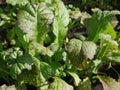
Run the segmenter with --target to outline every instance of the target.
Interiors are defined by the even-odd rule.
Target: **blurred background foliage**
[[[82,10],[90,10],[91,8],[95,8],[95,7],[99,8],[103,10],[109,9],[109,10],[113,9],[117,9],[120,10],[120,0],[62,0],[66,3],[64,4],[71,4],[76,7],[78,7]]]

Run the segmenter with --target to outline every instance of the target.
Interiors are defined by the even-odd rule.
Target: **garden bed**
[[[106,1],[102,1],[76,0],[62,0],[21,0],[1,0],[0,3],[0,74],[0,90],[5,90],[3,89],[12,90],[119,90],[120,88],[120,44],[120,13],[119,9],[118,0],[114,0],[112,4],[110,2],[113,0]]]

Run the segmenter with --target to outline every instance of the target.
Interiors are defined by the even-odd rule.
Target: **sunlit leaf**
[[[80,54],[80,52],[82,45],[82,41],[81,41],[77,39],[72,39],[68,42],[67,47],[67,49],[68,53],[75,54],[75,55]]]
[[[90,41],[83,41],[82,48],[83,54],[84,54],[86,58],[93,59],[95,54],[96,54],[96,50],[97,48],[96,44]]]
[[[49,89],[52,90],[73,90],[73,87],[65,82],[65,81],[57,77],[55,77],[54,80],[54,82],[50,84]]]
[[[30,0],[6,0],[6,1],[8,4],[17,5],[17,4],[20,5],[25,5],[30,2],[28,1]]]
[[[68,57],[71,62],[75,67],[79,67],[79,69],[82,65],[83,67],[86,62],[84,59],[84,55],[83,57],[81,53],[79,52],[81,52],[82,42],[82,41],[78,39],[72,39],[67,43],[67,47]]]
[[[58,2],[59,9],[59,13],[61,21],[61,24],[62,22],[64,26],[67,26],[69,23],[69,14],[67,9],[63,2],[60,0]]]
[[[5,85],[0,86],[0,90],[16,90],[16,89],[15,85],[8,86],[4,84]]]
[[[48,87],[48,85],[43,85],[45,86],[40,87],[40,90],[49,90]]]
[[[75,86],[78,86],[80,82],[81,81],[79,77],[75,72],[67,71],[67,73],[71,75],[74,79],[74,82]]]
[[[106,56],[107,60],[115,62],[120,62],[120,53],[118,52],[119,53],[115,52],[117,53],[113,52],[112,54]]]
[[[111,33],[111,37],[112,35],[114,40],[115,36],[115,31],[114,31],[112,27],[111,29],[111,25],[110,27],[109,23],[113,16],[117,15],[115,14],[120,14],[120,12],[115,10],[111,11],[102,11],[98,9],[99,10],[95,11],[91,18],[87,19],[86,21],[86,25],[88,37],[88,39],[94,41],[94,42],[98,41],[99,35],[99,34],[104,32],[107,31],[110,35]],[[109,28],[111,32],[108,32],[108,28]]]
[[[34,47],[37,51],[39,53],[42,55],[46,55],[51,56],[53,55],[53,51],[49,49],[49,48],[44,46],[40,44],[35,42],[31,42],[30,46],[29,50],[30,48],[30,54],[33,55],[34,55],[34,51],[36,51],[32,48]]]
[[[53,26],[53,33],[55,36],[56,37],[54,41],[50,47],[53,51],[55,51],[60,47],[62,46],[63,42],[64,39],[67,33],[68,29],[67,30],[67,26],[69,23],[69,14],[66,7],[65,7],[64,3],[60,0],[58,1],[56,1],[55,5],[56,3],[55,7],[56,5],[55,10],[55,14],[56,14],[54,19]]]
[[[62,44],[66,34],[67,34],[67,28],[65,28],[65,27],[60,18],[61,17],[56,17],[54,18],[53,27],[53,32],[56,37],[54,42],[53,45],[55,45],[55,44],[59,46],[60,48]]]
[[[107,76],[98,76],[99,79],[103,86],[104,90],[119,90],[120,88],[120,83],[116,81],[112,78]]]
[[[100,58],[107,57],[109,57],[110,54],[111,56],[112,52],[118,52],[118,43],[114,40],[112,40],[111,35],[107,34],[100,33],[102,34],[99,35],[100,41],[100,46],[96,56]],[[106,55],[107,55],[107,56],[106,57]]]
[[[46,3],[42,2],[43,3],[33,4],[35,3],[29,4],[27,4],[23,10],[20,10],[17,17],[18,17],[18,23],[19,23],[18,25],[22,31],[28,35],[31,40],[35,40],[41,43],[43,43],[43,41],[45,37],[47,30],[46,31],[46,26],[47,24],[52,22],[54,16],[53,13],[49,7],[48,7]],[[41,37],[38,37],[39,36]]]
[[[102,31],[106,34],[110,34],[112,39],[115,39],[116,37],[116,32],[111,24],[109,23],[105,31]]]
[[[85,41],[82,42],[81,40],[77,39],[72,39],[68,42],[67,47],[68,57],[70,61],[71,59],[71,63],[76,67],[80,69],[85,69],[86,67],[86,58],[90,58],[89,59],[93,58],[94,54],[95,54],[95,50],[96,46],[93,42],[90,42],[91,45],[90,46],[88,42],[85,46],[83,43]],[[91,51],[92,50],[94,51]],[[88,55],[90,56],[87,56]]]

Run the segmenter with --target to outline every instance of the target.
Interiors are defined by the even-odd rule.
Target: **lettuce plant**
[[[102,84],[104,89],[109,90],[109,89],[114,90],[114,86],[118,90],[119,86],[119,83],[113,79],[104,75],[101,75],[101,72],[99,72],[99,68],[105,63],[120,62],[120,56],[119,45],[116,40],[117,34],[110,22],[113,16],[120,13],[120,12],[116,10],[110,11],[102,11],[98,9],[93,10],[93,15],[86,14],[88,15],[82,17],[82,13],[77,20],[81,19],[82,25],[86,27],[87,32],[87,36],[83,36],[82,34],[77,32],[73,34],[76,37],[72,38],[67,37],[68,32],[69,28],[68,26],[73,27],[74,22],[70,22],[74,17],[70,18],[68,10],[64,4],[61,0],[6,0],[8,7],[14,7],[13,11],[9,14],[5,15],[5,13],[0,13],[1,20],[0,25],[1,29],[0,34],[4,30],[6,30],[7,35],[5,35],[5,40],[0,39],[4,42],[0,42],[0,74],[1,72],[0,78],[6,81],[8,85],[5,87],[0,87],[1,88],[10,88],[13,83],[18,90],[27,90],[28,85],[34,86],[38,90],[75,90],[73,89],[81,90],[92,90],[92,82],[91,81],[95,79],[99,79]],[[86,76],[82,79],[83,74]],[[75,13],[71,11],[73,15]],[[6,26],[10,24],[10,27]],[[79,15],[81,12],[78,11]],[[70,79],[65,79],[70,77]]]

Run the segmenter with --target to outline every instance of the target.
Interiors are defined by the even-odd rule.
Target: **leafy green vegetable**
[[[35,54],[34,55],[34,51],[33,47],[35,47],[35,51],[36,49],[38,53],[42,55],[45,55],[52,56],[54,52],[47,47],[44,46],[36,42],[31,42],[30,46],[29,44],[29,50],[30,48],[29,53],[34,56]]]
[[[53,50],[53,46],[57,45],[57,47],[61,47],[63,42],[63,38],[64,40],[66,33],[67,35],[67,30],[61,20],[60,17],[55,17],[53,24],[53,32],[56,37],[55,41],[54,41],[50,47],[52,47],[51,50],[52,48]]]
[[[72,39],[68,42],[67,46],[68,58],[75,67],[80,67],[83,61],[83,57],[81,53],[80,54],[81,51],[82,43],[83,42],[77,39]]]
[[[82,41],[81,41],[77,39],[72,39],[68,42],[67,46],[67,50],[69,54],[73,54],[77,55],[80,54],[81,49],[82,45]]]
[[[16,5],[25,5],[30,2],[27,0],[7,0],[5,1],[9,4]]]
[[[74,82],[75,86],[78,86],[80,82],[81,81],[79,77],[75,72],[67,71],[67,73],[71,75],[74,79]]]
[[[97,48],[96,44],[90,41],[83,41],[82,47],[83,55],[84,53],[85,57],[91,59],[89,60],[93,59],[95,54],[96,54],[96,50]]]
[[[77,89],[78,90],[92,90],[91,83],[90,79],[87,77],[82,81],[81,81]]]
[[[113,53],[111,52],[117,51],[118,53],[118,43],[114,40],[112,40],[111,36],[108,34],[101,34],[99,35],[100,41],[100,46],[97,53],[96,57],[99,58],[103,58],[108,54]]]
[[[10,69],[10,73],[13,78],[17,77],[15,76],[21,73],[23,69],[31,70],[32,68],[33,63],[32,59],[30,55],[23,55],[23,56],[16,58],[18,59],[8,60],[8,66],[9,64],[8,68]]]
[[[56,6],[55,11],[55,16],[53,24],[53,32],[56,38],[55,40],[50,47],[53,47],[51,48],[52,50],[54,46],[57,45],[56,48],[58,45],[58,48],[62,46],[63,40],[64,39],[66,34],[67,34],[67,26],[69,23],[69,15],[67,10],[64,4],[62,3],[64,2],[58,1],[55,2]]]
[[[48,79],[51,75],[52,77],[53,72],[52,74],[52,67],[48,64],[44,62],[40,62],[41,75],[41,81],[46,82],[44,80]]]
[[[13,30],[15,34],[18,38],[16,40],[16,45],[18,46],[22,46],[27,54],[29,51],[29,46],[28,48],[29,41],[30,41],[28,36],[23,33],[18,27],[19,26],[15,26],[12,30]]]
[[[84,36],[79,33],[74,33],[74,36],[78,39],[82,40],[83,42],[86,38]]]
[[[93,41],[96,42],[98,41],[99,35],[99,34],[104,32],[108,33],[113,37],[111,38],[115,39],[115,35],[116,37],[115,32],[112,27],[109,23],[113,16],[117,14],[120,14],[120,12],[115,10],[108,12],[110,11],[104,11],[102,12],[101,10],[97,9],[92,16],[92,17],[87,20],[86,21],[85,25],[86,25],[88,37],[88,39]]]
[[[102,33],[111,35],[111,38],[114,39],[116,38],[116,33],[112,25],[109,23],[106,29],[106,30]]]
[[[35,90],[74,90],[72,89],[81,90],[92,90],[91,81],[93,85],[99,79],[102,84],[104,89],[111,90],[118,90],[120,84],[112,78],[103,76],[99,76],[99,74],[104,73],[100,70],[102,66],[107,63],[113,64],[111,62],[120,62],[119,37],[119,32],[115,31],[113,27],[110,22],[113,16],[120,13],[120,11],[115,10],[109,11],[102,11],[99,9],[94,9],[92,16],[86,12],[81,12],[79,8],[74,7],[70,4],[67,9],[66,6],[61,0],[5,0],[0,0],[0,84],[4,83],[7,85],[14,85],[14,87],[2,85],[0,89],[8,89],[27,90],[31,86],[38,89]],[[86,0],[81,0],[83,6],[89,2]],[[103,0],[99,3],[101,4],[97,6],[102,6]],[[90,2],[91,5],[96,3],[94,1]],[[87,29],[87,33],[83,30]],[[116,26],[115,22],[113,25]],[[83,9],[87,9],[86,7]]]
[[[120,83],[111,78],[107,76],[108,77],[104,76],[98,76],[98,78],[99,78],[101,83],[102,83],[104,90],[119,90],[120,88]]]
[[[37,86],[35,87],[39,87],[41,83],[40,84],[41,80],[40,82],[40,78],[37,77],[36,69],[34,67],[33,69],[35,70],[29,70],[31,71],[24,69],[21,74],[17,75],[17,81],[16,85],[17,83],[17,88],[18,90],[23,89],[25,89],[27,87],[25,85],[27,84]],[[27,90],[28,89],[26,89],[26,90]]]
[[[46,27],[47,22],[51,22],[51,20],[52,20],[54,16],[53,13],[47,5],[46,3],[39,3],[38,5],[34,4],[27,4],[25,8],[24,9],[19,11],[18,16],[18,21],[20,29],[29,36],[30,39],[33,40],[38,41],[38,42],[43,44],[43,41],[47,32]],[[35,8],[37,9],[34,9]]]
[[[68,84],[64,81],[61,79],[57,77],[55,77],[54,80],[53,84],[52,82],[51,84],[49,88],[49,89],[56,90],[62,90],[60,89],[65,90],[73,90],[73,87],[72,86]]]
[[[118,52],[112,52],[111,54],[106,56],[106,58],[108,61],[119,62],[120,62],[120,53]]]

